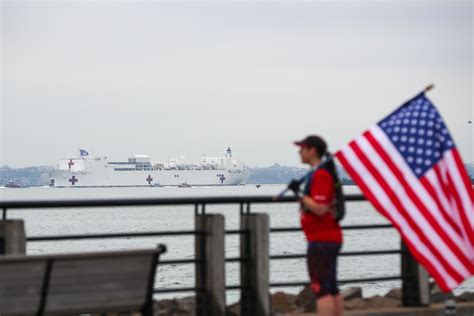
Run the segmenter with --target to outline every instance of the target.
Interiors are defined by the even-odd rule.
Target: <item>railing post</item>
[[[426,270],[419,264],[415,260],[408,251],[407,247],[402,240],[401,245],[402,253],[401,258],[402,292],[402,300],[403,306],[426,306],[430,304],[429,283],[429,276]]]
[[[241,264],[241,315],[266,316],[270,315],[269,273],[269,219],[268,214],[241,214],[241,229],[248,232],[241,235],[240,240],[241,258],[245,260]]]
[[[26,237],[23,220],[0,220],[0,255],[11,254],[26,254]]]
[[[196,286],[197,290],[196,299],[196,315],[201,316],[207,315],[216,316],[225,315],[226,308],[225,297],[225,261],[224,240],[225,236],[224,219],[223,215],[219,214],[211,214],[207,215],[199,214],[195,216],[195,223],[196,231],[200,231],[204,233],[196,235],[195,244],[196,259],[199,261],[196,265]]]

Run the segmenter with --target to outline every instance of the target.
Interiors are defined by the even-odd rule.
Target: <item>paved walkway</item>
[[[417,308],[404,307],[396,308],[391,308],[371,309],[347,312],[344,313],[344,316],[444,316],[444,304],[433,304],[429,307]],[[456,303],[456,316],[474,316],[474,302],[467,303]],[[302,314],[288,314],[288,316],[313,316],[318,315],[313,313],[306,313]]]

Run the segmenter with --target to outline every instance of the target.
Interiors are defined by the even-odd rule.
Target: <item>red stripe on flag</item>
[[[469,236],[465,236],[470,240],[471,244],[474,243],[474,232],[472,227],[466,215],[466,213],[462,203],[461,198],[454,183],[455,180],[454,180],[449,172],[448,171],[447,175],[449,186],[452,193],[451,196],[454,200],[456,204],[457,208],[457,210],[456,210],[459,214],[461,218],[463,226],[465,227],[465,230],[468,235]]]
[[[435,202],[437,205],[443,216],[443,220],[444,220],[455,230],[457,234],[462,235],[462,232],[449,213],[446,209],[441,202],[440,198],[434,187],[431,184],[425,177],[421,177],[423,178],[420,178],[420,182],[431,197]]]
[[[456,188],[456,193],[462,203],[462,207],[460,210],[468,223],[470,229],[469,231],[470,235],[469,238],[474,244],[474,238],[473,215],[474,217],[473,192],[469,183],[467,173],[465,168],[456,149],[450,151],[454,162],[456,170],[451,170],[454,168],[451,168],[449,173],[451,176],[452,181]],[[460,176],[461,179],[459,179],[459,174]]]
[[[450,202],[453,209],[452,211],[459,217],[461,221],[458,225],[462,225],[464,233],[465,231],[466,237],[470,242],[472,246],[474,243],[474,233],[462,204],[461,200],[454,182],[455,181],[450,174],[448,165],[444,159],[439,163],[440,168],[439,171],[439,181],[443,181],[442,182],[446,189],[448,199]],[[472,216],[471,214],[467,216]]]
[[[448,273],[458,282],[462,282],[464,278],[456,269],[446,257],[427,236],[423,230],[427,228],[420,225],[405,208],[400,201],[403,197],[398,196],[386,181],[377,168],[376,168],[357,144],[353,144],[351,147],[363,164],[369,171],[388,196],[395,207],[397,212],[401,214],[412,229],[417,234],[420,239],[436,258],[439,262],[443,264]],[[453,250],[454,245],[450,239],[446,235],[443,230],[435,227],[436,223],[432,223],[425,215],[425,218],[438,235],[443,235],[442,239],[451,241],[447,245],[451,251],[463,256],[462,252]],[[414,203],[419,210],[421,206]],[[406,191],[407,187],[403,186]],[[470,266],[469,261],[467,266]]]
[[[403,175],[401,171],[381,145],[370,132],[365,132],[364,135],[378,155],[383,161],[398,180],[408,196],[423,217],[429,224],[438,236],[443,240],[446,245],[459,259],[464,266],[471,274],[474,273],[474,269],[468,255],[459,246],[452,238],[441,224],[440,219],[435,218],[419,196],[412,188]],[[376,179],[386,192],[390,192],[391,200],[395,199],[394,203],[397,207],[398,211],[413,225],[417,226],[417,234],[425,236],[426,227],[422,227],[422,223],[418,223],[399,201],[405,198],[396,194],[386,181],[384,176],[380,175],[379,169],[375,168],[362,151],[355,154],[362,155],[368,160],[364,164],[371,171],[373,175],[377,175]],[[448,262],[443,254],[438,251],[438,247],[426,238],[425,243],[429,242],[431,248],[437,250],[432,252],[436,254],[438,258],[442,257],[444,262]],[[458,233],[457,238],[462,239],[461,235]],[[452,231],[456,234],[456,229]],[[455,267],[452,267],[456,273]]]
[[[338,151],[335,155],[349,175],[357,184],[366,197],[382,215],[386,217],[398,231],[409,250],[422,265],[425,266],[428,271],[436,280],[441,289],[446,292],[450,290],[450,289],[444,277],[433,264],[424,254],[418,251],[418,247],[412,243],[410,239],[404,237],[402,233],[402,228],[398,224],[385,209],[359,174],[354,170],[342,151]],[[349,145],[353,143],[352,141]]]
[[[452,154],[457,166],[462,178],[463,183],[467,191],[470,195],[471,204],[473,204],[474,202],[474,191],[472,188],[469,177],[466,170],[458,151],[456,149],[452,149]],[[474,216],[474,213],[470,215]]]
[[[461,217],[463,224],[465,227],[468,233],[469,233],[470,229],[469,228],[469,224],[462,211],[463,207],[459,195],[455,193],[455,186],[452,179],[450,174],[448,172],[447,174],[447,179],[448,187],[450,190],[450,198],[455,202],[457,210],[456,210]]]
[[[447,176],[446,168],[445,164],[441,162],[434,167],[435,175],[436,175],[435,180],[439,186],[443,189],[444,197],[450,205],[451,209],[451,216],[456,222],[458,226],[463,233],[464,238],[468,240],[470,244],[473,248],[474,243],[472,233],[469,233],[469,223],[466,217],[461,215],[459,211],[450,191],[449,180]]]
[[[445,167],[442,163],[438,163],[433,169],[435,175],[434,180],[438,186],[442,189],[443,193],[442,193],[445,200],[449,203],[449,207],[451,208],[450,215],[457,224],[457,225],[462,232],[464,238],[468,240],[472,247],[473,241],[471,237],[469,237],[469,230],[466,226],[470,226],[466,222],[466,218],[462,217],[452,196],[448,182],[449,181],[445,171]]]
[[[437,182],[439,187],[440,187],[444,194],[444,197],[449,204],[450,208],[452,208],[452,202],[450,196],[449,189],[447,184],[447,180],[445,176],[443,176],[443,172],[442,169],[439,164],[436,164],[432,169],[435,173],[435,178]],[[453,218],[452,209],[450,214],[451,218]],[[458,226],[461,223],[457,223]]]

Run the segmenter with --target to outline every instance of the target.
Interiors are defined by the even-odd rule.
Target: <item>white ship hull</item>
[[[105,159],[92,159],[75,158],[61,160],[57,170],[52,171],[52,175],[50,185],[52,187],[139,187],[162,186],[179,186],[184,184],[192,186],[211,186],[236,185],[243,184],[248,178],[248,174],[244,169],[242,165],[236,165],[228,163],[224,160],[224,164],[210,169],[197,169],[185,170],[157,168],[148,163],[109,162]]]
[[[154,170],[150,171],[123,171],[118,174],[106,173],[101,176],[96,173],[90,173],[86,172],[82,173],[60,171],[53,173],[54,187],[120,187],[141,186],[145,187],[150,186],[178,186],[184,183],[194,186],[229,185],[238,185],[243,183],[247,180],[248,175],[244,173],[235,174],[229,173],[224,170]],[[225,174],[221,181],[221,174]]]

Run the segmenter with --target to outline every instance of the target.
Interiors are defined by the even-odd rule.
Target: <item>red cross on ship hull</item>
[[[149,185],[152,185],[153,177],[152,179],[151,175],[147,175],[149,176],[146,178],[146,182],[147,181]]]
[[[78,179],[73,175],[69,180],[70,183],[71,181],[71,185],[72,185],[74,186],[77,181],[78,183]]]

